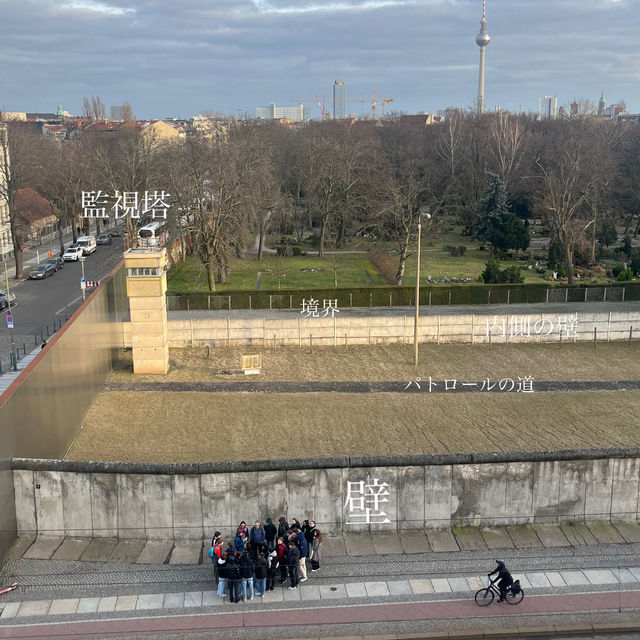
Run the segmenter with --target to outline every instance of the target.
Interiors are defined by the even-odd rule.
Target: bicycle
[[[480,606],[489,606],[493,601],[496,596],[500,597],[499,589],[495,585],[497,581],[490,581],[490,585],[477,591],[474,598],[477,605]],[[519,604],[524,599],[524,594],[518,579],[511,586],[507,588],[506,595],[506,602],[511,605]]]

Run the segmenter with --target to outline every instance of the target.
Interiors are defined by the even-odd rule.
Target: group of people
[[[263,526],[258,519],[250,529],[243,520],[240,524],[232,542],[226,544],[218,530],[214,534],[209,554],[213,564],[218,596],[224,598],[228,589],[229,602],[236,603],[245,600],[252,600],[256,591],[261,598],[268,591],[272,591],[278,581],[283,585],[289,580],[289,590],[297,589],[300,583],[307,580],[307,559],[311,565],[311,573],[320,570],[320,546],[322,542],[322,535],[313,520],[304,520],[302,524],[294,517],[289,525],[284,516],[279,518],[277,526],[268,518]]]

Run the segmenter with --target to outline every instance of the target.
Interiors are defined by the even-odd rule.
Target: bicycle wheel
[[[494,595],[493,591],[489,588],[484,588],[477,591],[475,595],[475,601],[478,606],[487,606],[491,604],[494,599]]]
[[[521,588],[518,593],[514,594],[509,590],[507,591],[506,596],[506,602],[511,605],[519,604],[524,598],[524,593]]]

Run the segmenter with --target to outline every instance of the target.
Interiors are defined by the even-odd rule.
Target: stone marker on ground
[[[434,578],[430,580],[436,593],[448,593],[452,591],[450,584],[446,578]]]
[[[334,599],[341,599],[343,600],[347,598],[347,592],[344,584],[335,584],[333,585],[320,585],[320,595],[321,599],[325,600]]]
[[[355,556],[374,555],[374,549],[373,540],[370,534],[366,533],[362,534],[352,533],[344,534],[345,545],[348,556]]]
[[[464,577],[455,577],[447,579],[451,588],[452,592],[465,592],[470,590],[470,587],[467,581]]]
[[[109,562],[124,563],[134,563],[136,562],[145,546],[145,540],[120,540],[109,558]]]
[[[427,537],[424,530],[408,530],[399,532],[400,543],[404,553],[427,553],[432,550],[427,539]]]
[[[20,602],[8,602],[4,607],[0,615],[0,619],[5,619],[17,617],[16,616],[22,603]]]
[[[111,612],[115,610],[115,606],[117,601],[117,596],[110,596],[108,597],[102,597],[99,602],[97,612]]]
[[[137,610],[148,609],[161,609],[163,604],[164,598],[164,594],[142,594],[138,596],[136,607]]]
[[[76,613],[81,614],[93,613],[97,611],[99,605],[100,599],[99,597],[86,597],[84,598],[80,598]]]
[[[29,559],[36,559],[49,560],[58,548],[63,542],[64,538],[61,536],[38,536],[34,543],[31,545],[23,555],[24,558]]]
[[[433,529],[426,531],[427,538],[431,549],[435,552],[450,552],[459,551],[460,549],[452,532],[448,529]]]
[[[65,538],[63,542],[53,555],[51,560],[62,561],[79,561],[90,542],[90,538]]]
[[[6,555],[6,559],[18,559],[22,557],[33,543],[36,539],[36,535],[20,535],[13,543]]]
[[[557,524],[549,523],[541,523],[539,524],[533,524],[532,527],[544,547],[564,547],[571,546],[571,543]]]
[[[202,543],[199,541],[195,542],[176,542],[169,561],[169,565],[179,565],[198,564],[202,549]]]
[[[591,584],[597,585],[606,584],[617,584],[618,581],[614,574],[609,569],[585,569],[581,572],[584,574]]]
[[[397,533],[377,533],[372,536],[373,542],[374,552],[376,555],[403,554],[403,549],[401,545],[400,539]]]
[[[412,591],[411,586],[409,580],[394,580],[387,582],[389,592],[391,596],[412,595]]]
[[[524,525],[512,525],[505,527],[508,534],[517,548],[537,548],[543,546],[543,544],[536,533],[535,529],[529,524]]]
[[[164,609],[183,608],[184,606],[184,593],[180,592],[176,593],[168,593],[164,595],[163,607]]]
[[[142,564],[161,564],[165,563],[173,547],[173,541],[147,541],[138,558],[135,563]]]
[[[563,579],[568,586],[579,586],[586,585],[590,584],[589,581],[583,573],[582,571],[561,571],[560,573]]]
[[[17,613],[17,617],[22,617],[43,616],[47,614],[51,604],[51,600],[40,600],[36,601],[27,601],[22,603]]]
[[[544,572],[526,572],[526,576],[529,582],[533,588],[542,588],[551,587],[550,583],[546,576]]]
[[[385,581],[374,581],[370,582],[364,582],[367,596],[372,597],[378,597],[389,596],[389,590]]]
[[[138,595],[123,595],[119,596],[118,595],[114,611],[127,611],[136,609],[137,599]]]
[[[502,527],[494,527],[490,528],[480,528],[479,532],[483,539],[488,549],[499,549],[514,548],[514,543],[507,533],[507,531]]]
[[[468,551],[483,550],[487,549],[487,545],[482,537],[478,528],[470,526],[462,526],[458,527],[453,527],[452,530],[461,551]]]
[[[202,597],[203,595],[201,591],[197,591],[193,592],[185,592],[184,603],[185,608],[200,607],[202,606]]]
[[[300,594],[301,600],[306,601],[316,601],[321,599],[320,594],[319,585],[309,585],[305,584],[303,588],[300,589]]]
[[[355,582],[353,583],[346,583],[345,585],[348,596],[350,598],[366,597],[367,594],[364,582]]]

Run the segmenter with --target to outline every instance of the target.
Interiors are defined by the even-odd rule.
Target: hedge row
[[[316,300],[321,310],[325,300],[337,300],[337,308],[362,307],[409,306],[414,305],[415,287],[379,286],[377,287],[274,290],[240,291],[227,291],[219,293],[193,292],[172,292],[167,294],[169,310],[279,309],[290,309],[301,310],[303,301]],[[467,284],[448,286],[423,286],[420,291],[420,305],[466,305],[524,303],[640,300],[640,283],[613,284],[605,286],[589,285],[577,287],[568,287],[526,283],[497,285]]]

